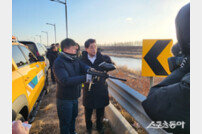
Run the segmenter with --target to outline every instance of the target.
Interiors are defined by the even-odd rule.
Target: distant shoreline
[[[142,57],[142,55],[138,55],[124,54],[110,53],[108,53],[102,52],[102,54],[116,57],[123,57],[130,58],[141,59]]]

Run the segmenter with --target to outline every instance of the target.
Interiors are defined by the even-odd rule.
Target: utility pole
[[[67,0],[65,0],[65,2],[58,0],[51,0],[49,1],[60,3],[65,5],[65,14],[66,28],[66,36],[68,39],[68,25],[67,12]]]
[[[46,34],[47,36],[47,47],[49,43],[48,42],[48,32],[46,31],[40,31]]]
[[[55,40],[55,44],[56,42],[56,24],[47,23],[45,24],[50,25],[54,27]]]

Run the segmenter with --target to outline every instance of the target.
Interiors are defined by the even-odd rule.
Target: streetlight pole
[[[51,1],[60,3],[65,5],[65,14],[66,28],[66,36],[68,39],[68,26],[67,13],[67,0],[65,0],[65,2],[58,0],[49,0]]]
[[[46,33],[47,37],[47,47],[49,43],[48,42],[48,32],[46,31],[42,31],[40,32]]]
[[[35,35],[38,36],[40,39],[40,44],[41,42],[41,35]]]
[[[68,38],[68,26],[67,13],[67,4],[66,0],[65,1],[65,12],[66,24],[66,38]]]
[[[55,44],[56,42],[56,24],[47,23],[45,24],[50,25],[54,27],[55,40]]]

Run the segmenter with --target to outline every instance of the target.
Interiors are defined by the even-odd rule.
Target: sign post
[[[149,77],[150,81],[150,88],[153,86],[154,82],[154,77]]]

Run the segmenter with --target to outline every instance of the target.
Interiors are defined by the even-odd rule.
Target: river
[[[142,59],[129,58],[123,57],[118,57],[110,56],[112,60],[116,63],[117,66],[126,66],[130,69],[136,70],[137,71],[141,71],[142,61]]]

